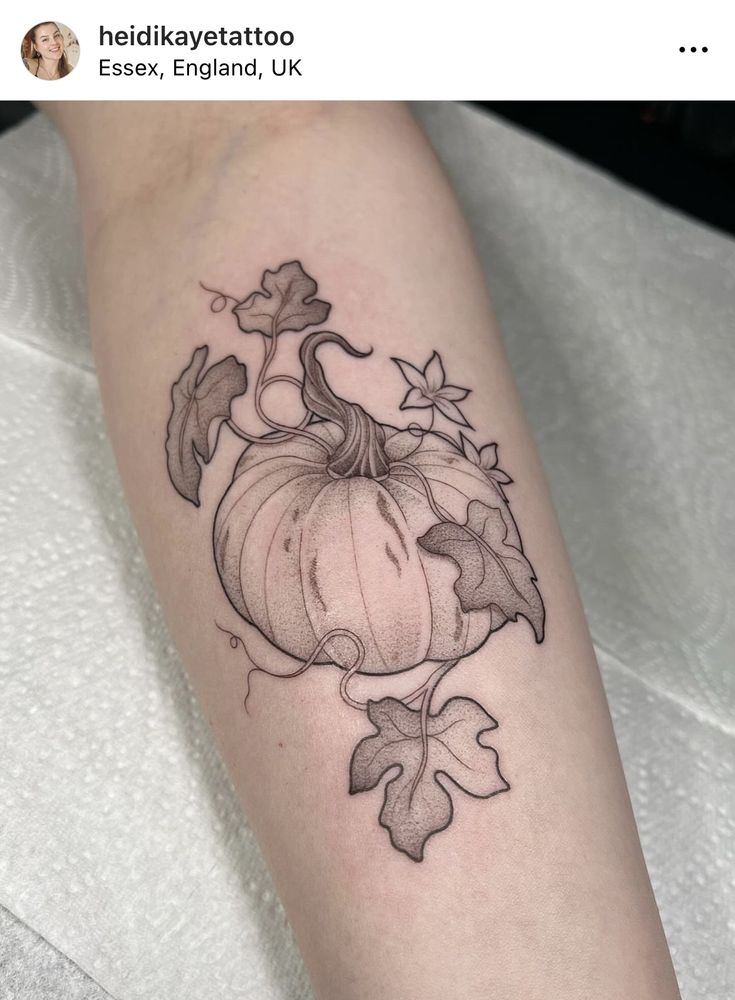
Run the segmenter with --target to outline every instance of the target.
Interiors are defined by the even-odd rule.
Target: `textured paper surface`
[[[109,1000],[109,995],[82,970],[4,908],[0,905],[0,994],[4,1000],[96,1000]]]
[[[311,996],[300,959],[251,832],[243,818],[166,633],[126,509],[104,430],[87,336],[75,194],[70,162],[52,128],[38,116],[0,139],[0,355],[3,367],[0,526],[4,568],[0,585],[0,726],[4,745],[0,781],[0,902],[86,971],[117,1000],[151,1000],[180,995],[192,1000],[305,1000]],[[732,980],[735,681],[733,671],[735,494],[735,341],[732,330],[735,248],[733,241],[685,219],[515,130],[461,106],[423,104],[418,110],[456,186],[472,225],[515,371],[550,480],[600,657],[643,844],[686,1000],[730,1000]]]

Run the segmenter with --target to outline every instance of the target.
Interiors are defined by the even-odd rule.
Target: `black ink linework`
[[[350,767],[350,794],[373,790],[389,772],[380,819],[396,849],[421,862],[428,838],[451,825],[457,789],[477,798],[488,798],[510,788],[500,771],[497,752],[480,739],[498,723],[473,699],[455,696],[433,711],[436,687],[454,666],[484,645],[493,632],[522,617],[529,622],[537,643],[544,641],[545,609],[504,490],[513,480],[498,466],[498,444],[475,444],[467,434],[475,432],[459,406],[471,390],[449,383],[441,356],[435,351],[422,367],[400,358],[392,358],[409,387],[397,411],[429,410],[427,426],[412,420],[405,428],[379,423],[361,406],[339,397],[331,387],[319,357],[325,345],[335,345],[355,360],[369,356],[337,333],[321,329],[304,335],[299,352],[302,377],[269,374],[281,336],[324,324],[332,306],[316,297],[317,285],[296,260],[264,273],[261,288],[242,299],[205,286],[213,313],[229,310],[242,334],[262,336],[266,355],[253,384],[234,354],[207,367],[208,346],[199,346],[172,388],[166,448],[169,477],[177,493],[198,507],[202,468],[211,461],[223,423],[246,443],[213,520],[213,557],[225,594],[238,615],[296,664],[293,670],[277,673],[255,662],[243,637],[217,624],[235,650],[242,646],[253,665],[247,675],[246,711],[253,672],[292,678],[319,664],[341,669],[340,694],[347,705],[365,713],[375,729],[355,746]],[[349,693],[355,674],[383,676],[413,671],[425,664],[436,664],[428,679],[402,698],[359,701]],[[305,413],[294,426],[277,419],[266,406],[267,389],[277,384],[297,388]],[[232,416],[232,401],[248,392],[265,433],[246,432]],[[435,416],[447,420],[447,430],[434,429]]]

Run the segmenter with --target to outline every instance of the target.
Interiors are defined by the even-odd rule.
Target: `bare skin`
[[[603,689],[569,563],[467,231],[451,192],[423,136],[401,105],[74,105],[47,108],[69,143],[78,170],[86,245],[92,337],[107,419],[128,500],[173,634],[243,804],[263,847],[320,1000],[477,1000],[493,996],[511,999],[676,1000],[679,994],[638,840]],[[545,612],[531,604],[465,655],[427,661],[415,674],[350,672],[346,651],[332,647],[333,661],[299,671],[299,657],[284,647],[299,640],[286,630],[272,642],[247,602],[238,611],[238,583],[218,572],[213,545],[214,516],[247,442],[236,431],[257,436],[299,426],[304,416],[297,348],[309,332],[283,332],[284,366],[256,403],[256,378],[269,338],[239,328],[229,308],[259,289],[264,272],[296,259],[318,284],[317,298],[331,304],[330,318],[309,329],[335,331],[369,357],[353,358],[333,342],[318,348],[328,384],[339,399],[358,404],[386,427],[428,426],[427,408],[398,409],[411,385],[392,357],[421,369],[437,350],[449,385],[473,390],[457,404],[474,431],[437,419],[436,428],[457,440],[460,429],[478,445],[497,441],[501,467],[514,481],[504,485]],[[487,799],[452,789],[452,824],[427,839],[422,861],[391,844],[389,829],[377,822],[385,784],[349,795],[349,763],[357,745],[375,732],[363,708],[385,697],[403,699],[408,719],[435,714],[452,698],[472,698],[499,723],[485,742],[496,751],[507,788]],[[212,365],[232,354],[247,371],[248,389],[236,396],[212,457],[196,484],[198,508],[179,491],[164,449],[174,384],[203,344]],[[330,610],[355,606],[354,583],[324,576],[320,596]],[[437,485],[432,524],[464,522]],[[390,473],[427,495],[408,458]],[[257,560],[272,540],[256,524],[246,550]],[[266,669],[253,677],[247,713],[243,707],[247,670],[256,664]],[[209,310],[217,293],[233,296],[226,312]],[[294,670],[291,679],[273,678],[288,662]],[[316,559],[332,544],[326,531]],[[306,436],[326,433],[305,422]],[[441,531],[429,544],[445,546]]]

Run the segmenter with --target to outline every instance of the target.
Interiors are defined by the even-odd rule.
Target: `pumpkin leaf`
[[[397,699],[386,697],[379,701],[369,701],[367,713],[377,732],[360,741],[352,755],[350,793],[354,794],[375,788],[387,772],[397,767],[399,772],[386,783],[380,824],[388,830],[393,846],[416,861],[423,860],[425,845],[429,837],[449,826],[453,816],[453,801],[449,791],[439,780],[439,775],[448,778],[460,789],[475,797],[487,798],[510,788],[499,771],[497,751],[479,742],[480,735],[497,727],[497,722],[476,702],[471,699],[456,697],[447,701],[438,713],[428,715],[422,731],[421,711],[411,709]]]
[[[299,332],[311,325],[321,324],[326,320],[331,308],[330,303],[314,298],[317,291],[317,282],[305,273],[299,261],[292,261],[282,265],[275,271],[265,270],[262,282],[262,291],[256,291],[232,308],[240,328],[245,333],[259,332],[268,337],[287,331]]]
[[[507,620],[516,621],[519,615],[526,618],[534,630],[537,642],[543,639],[545,614],[542,599],[535,585],[536,578],[533,568],[522,551],[507,542],[507,527],[500,510],[473,499],[468,505],[466,525],[444,520],[431,527],[427,533],[418,539],[418,544],[428,552],[452,558],[460,569],[454,588],[464,613],[493,606],[501,613],[500,625]]]
[[[206,464],[211,460],[214,444],[210,450],[209,440],[211,424],[218,421],[217,434],[223,420],[229,418],[232,400],[246,391],[247,384],[246,367],[230,355],[203,372],[208,353],[208,346],[196,348],[189,364],[172,387],[172,412],[168,423],[166,445],[168,469],[172,484],[184,498],[199,507],[199,486],[201,478],[201,467],[198,457]]]

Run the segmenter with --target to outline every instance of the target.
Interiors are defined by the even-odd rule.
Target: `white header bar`
[[[606,4],[567,0],[555,3],[521,0],[499,3],[463,0],[442,3],[388,0],[353,3],[320,0],[242,4],[215,2],[195,6],[171,2],[94,5],[78,0],[43,0],[43,4],[12,5],[4,15],[0,80],[2,99],[76,99],[241,99],[245,100],[304,99],[599,99],[670,100],[723,99],[735,96],[733,57],[735,20],[732,4],[707,0],[695,3],[617,0]],[[51,13],[60,20],[69,72],[56,80],[59,54],[51,39],[26,41],[24,62],[21,51],[27,31]]]

